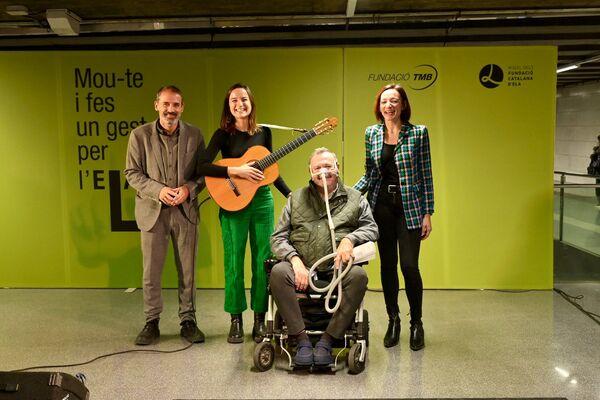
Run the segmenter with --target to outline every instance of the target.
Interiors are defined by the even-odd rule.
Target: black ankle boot
[[[420,320],[413,323],[411,321],[410,334],[410,347],[413,351],[417,351],[425,347],[424,338],[424,332],[422,323]]]
[[[260,343],[263,339],[266,333],[265,318],[265,313],[254,313],[254,323],[252,333],[253,338],[256,343]]]
[[[398,314],[394,315],[395,316],[390,316],[386,333],[384,339],[384,346],[389,348],[390,347],[396,346],[399,342],[401,327],[400,322],[400,318]]]
[[[243,325],[242,314],[231,314],[231,324],[230,329],[227,340],[230,343],[242,343],[244,334],[243,331]]]

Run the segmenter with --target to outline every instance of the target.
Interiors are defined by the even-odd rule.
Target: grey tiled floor
[[[84,372],[93,399],[305,398],[386,397],[566,397],[570,399],[600,399],[600,327],[552,291],[513,293],[490,291],[453,291],[431,290],[425,292],[424,319],[427,347],[421,352],[411,352],[408,346],[407,325],[404,318],[400,346],[386,350],[381,344],[386,325],[382,294],[369,292],[366,299],[371,321],[371,343],[366,371],[354,377],[343,370],[334,375],[286,372],[284,358],[279,358],[273,370],[261,374],[252,370],[253,343],[248,338],[242,346],[225,343],[229,320],[222,310],[223,292],[219,290],[199,290],[198,295],[198,320],[207,337],[207,342],[180,353],[168,354],[127,354],[100,360],[85,366],[53,369],[71,373]],[[128,295],[121,290],[1,289],[0,294],[0,370],[10,370],[35,365],[61,364],[88,360],[101,354],[133,348],[132,341],[143,324],[140,290]],[[182,347],[176,313],[176,291],[168,289],[165,293],[165,309],[161,323],[161,340],[155,349],[170,350]],[[597,313],[600,308],[600,284],[568,284],[560,287],[571,294],[585,293],[585,307]],[[247,332],[251,329],[251,314],[246,312]],[[401,308],[406,311],[405,295],[401,293]]]

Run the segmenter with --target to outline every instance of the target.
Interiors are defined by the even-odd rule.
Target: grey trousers
[[[300,307],[296,295],[294,282],[295,276],[291,263],[283,261],[273,267],[270,277],[271,292],[281,315],[286,322],[290,335],[297,335],[305,329]],[[335,338],[341,339],[353,320],[356,312],[362,301],[367,288],[368,278],[363,268],[359,266],[353,266],[346,276],[342,280],[342,287],[343,295],[340,307],[333,315],[326,329],[327,333]]]
[[[143,259],[143,285],[144,311],[147,322],[158,318],[163,309],[163,303],[161,291],[161,282],[163,269],[168,248],[169,239],[172,240],[178,277],[179,315],[181,321],[188,320],[195,321],[195,270],[197,247],[197,226],[191,223],[177,207],[170,207],[161,210],[159,217],[151,230],[141,232],[141,244]]]

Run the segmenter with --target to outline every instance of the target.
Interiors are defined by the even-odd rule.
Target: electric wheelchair
[[[289,338],[286,324],[278,311],[269,286],[268,310],[265,317],[266,331],[263,341],[255,346],[253,357],[254,365],[258,371],[264,372],[272,368],[275,360],[277,346],[288,358],[288,369],[293,370],[308,367],[298,367],[294,364],[291,352],[295,350],[295,345]],[[355,315],[353,323],[347,328],[343,339],[336,340],[333,344],[334,352],[334,363],[325,367],[318,367],[314,366],[307,368],[312,371],[316,369],[328,368],[332,371],[338,371],[338,360],[343,351],[349,348],[346,359],[349,373],[354,374],[360,373],[365,369],[369,339],[369,327],[368,312],[364,308],[364,298]],[[297,293],[307,334],[313,343],[323,334],[332,316],[325,308],[325,294],[309,289],[308,293]],[[325,287],[329,282],[330,274],[326,272],[319,272],[308,278],[319,288]],[[272,268],[280,261],[274,259],[267,259],[264,264],[269,280]],[[352,267],[360,268],[362,266],[356,265]]]

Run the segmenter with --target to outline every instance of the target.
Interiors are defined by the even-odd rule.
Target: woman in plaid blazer
[[[381,264],[381,278],[389,321],[384,341],[384,347],[391,347],[398,344],[400,335],[400,321],[398,301],[399,285],[397,267],[399,249],[401,270],[405,281],[406,292],[410,308],[410,346],[412,350],[421,350],[424,346],[424,332],[421,319],[423,286],[418,264],[420,241],[426,239],[431,231],[431,216],[434,211],[434,197],[428,132],[426,126],[410,124],[411,108],[405,91],[400,85],[390,84],[380,89],[377,95],[374,110],[376,118],[380,123],[367,128],[365,134],[366,159],[364,176],[353,186],[362,192],[368,192],[368,197],[380,234],[378,242]]]

